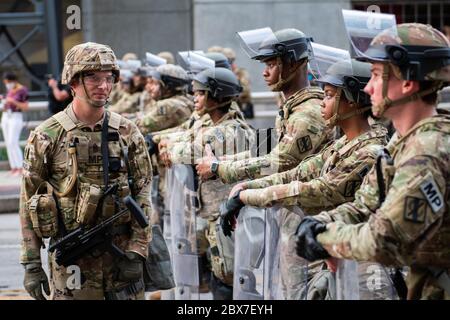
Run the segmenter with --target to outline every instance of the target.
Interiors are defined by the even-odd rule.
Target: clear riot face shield
[[[447,46],[430,45],[428,41],[424,40],[413,40],[418,45],[403,44],[396,23],[395,15],[351,10],[342,10],[345,27],[353,50],[357,59],[362,60],[385,62],[389,62],[398,67],[402,74],[403,79],[408,80],[421,81],[436,80],[448,82],[449,78],[450,48]],[[423,37],[420,31],[414,34],[412,28],[406,31],[411,33],[410,37]]]
[[[148,66],[156,68],[157,67],[164,64],[168,64],[167,63],[166,59],[160,57],[149,52],[146,52],[145,63]]]
[[[197,187],[194,174],[193,167],[188,165],[174,165],[169,171],[169,178],[172,182],[170,200],[170,217],[172,248],[172,258],[175,282],[176,286],[175,291],[175,299],[183,299],[194,300],[199,299],[199,270],[197,249],[196,228],[197,194]]]
[[[302,36],[294,34],[287,38],[281,38],[284,36],[278,36],[268,27],[263,28],[238,32],[237,33],[238,39],[242,48],[249,58],[256,60],[264,60],[268,58],[283,56],[289,56],[292,61],[298,61],[302,58],[308,56],[310,57],[311,51],[311,44],[312,39]]]
[[[309,63],[309,67],[317,82],[323,84],[327,83],[337,87],[343,87],[344,85],[345,77],[353,75],[350,55],[348,51],[316,43],[312,43],[313,53],[313,57]]]
[[[180,66],[188,72],[192,76],[197,74],[206,69],[214,69],[215,65],[214,60],[205,57],[203,51],[181,51],[183,52],[178,52],[177,56],[177,60]]]
[[[385,33],[387,44],[394,44],[397,33],[395,15],[391,14],[377,13],[352,10],[342,10],[344,23],[354,56],[358,58],[383,61],[387,61],[387,55],[384,45],[376,46],[371,46],[372,40],[377,36],[383,32]]]
[[[264,209],[247,206],[242,208],[239,215],[235,232],[235,257],[233,295],[233,300],[267,300],[280,299],[281,295],[279,291],[279,277],[278,266],[279,254],[278,250],[279,236],[279,227],[276,215],[269,212],[272,209]]]

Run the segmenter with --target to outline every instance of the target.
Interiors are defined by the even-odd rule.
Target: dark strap
[[[141,279],[136,282],[132,283],[131,283],[125,287],[118,290],[105,291],[105,300],[130,300],[130,296],[131,297],[137,294],[143,290],[144,290],[145,286],[143,279]]]
[[[386,196],[386,188],[383,175],[382,168],[382,160],[385,159],[388,165],[392,165],[393,161],[387,149],[382,149],[379,153],[376,160],[376,169],[377,181],[379,192],[379,207],[382,207],[381,206],[385,200]]]
[[[105,116],[102,127],[101,141],[102,161],[103,167],[103,171],[104,189],[107,190],[109,185],[109,160],[108,139],[108,115],[106,111],[105,112]]]

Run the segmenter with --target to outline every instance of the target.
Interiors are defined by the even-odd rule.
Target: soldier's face
[[[150,93],[153,99],[157,100],[158,99],[161,97],[161,86],[160,82],[156,79],[152,78],[150,78],[147,83],[149,84]]]
[[[324,98],[321,103],[321,114],[325,121],[326,120],[330,119],[333,115],[334,106],[336,99],[336,95],[337,89],[336,87],[331,85],[325,84],[324,89],[324,94],[325,92]]]
[[[197,112],[201,111],[205,108],[206,104],[206,96],[204,91],[195,91],[194,94],[194,105],[195,109]]]
[[[372,63],[371,72],[371,77],[368,83],[364,89],[365,92],[370,95],[371,99],[372,106],[377,105],[383,102],[383,96],[382,92],[383,88],[383,81],[382,77],[383,71],[383,63],[376,62]],[[388,83],[387,97],[392,100],[396,100],[411,94],[411,83],[414,81],[406,81],[399,79],[390,71]],[[392,112],[392,108],[388,108],[388,109],[384,114],[387,118]],[[379,117],[382,115],[372,108],[374,116]]]
[[[97,71],[88,73],[83,76],[85,86],[85,90],[82,85],[80,81],[73,83],[73,90],[75,91],[75,95],[90,99],[94,104],[96,106],[103,106],[107,101],[111,92],[114,81],[114,77],[111,71]]]
[[[150,95],[151,93],[151,78],[147,78],[146,84],[144,88]]]
[[[275,58],[264,61],[265,65],[265,67],[263,71],[263,76],[266,83],[269,86],[273,85],[277,83],[279,79],[279,67],[277,63],[277,60],[278,59]]]

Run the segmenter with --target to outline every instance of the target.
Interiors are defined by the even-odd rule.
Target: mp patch
[[[424,182],[420,185],[420,189],[425,197],[433,212],[437,213],[443,208],[444,204],[443,197],[438,188],[433,178],[431,176],[429,179]]]
[[[309,135],[302,137],[297,140],[297,144],[300,152],[303,153],[311,150],[312,148],[312,144],[311,139]]]
[[[427,207],[427,201],[423,199],[414,197],[407,196],[405,199],[404,212],[404,219],[415,223],[423,223],[425,222]]]

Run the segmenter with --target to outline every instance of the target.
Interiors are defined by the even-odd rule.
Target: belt
[[[122,288],[109,291],[105,291],[105,300],[129,300],[130,297],[135,295],[144,290],[145,286],[143,279],[141,279],[136,282],[132,283],[131,283],[126,286]]]

